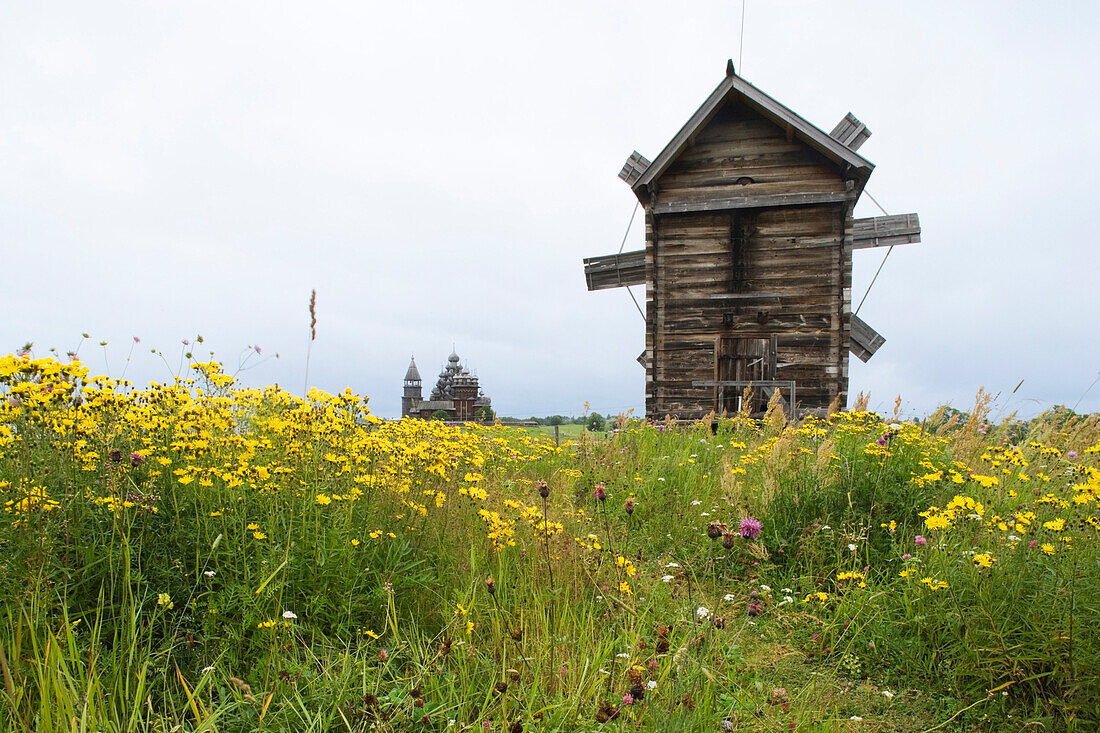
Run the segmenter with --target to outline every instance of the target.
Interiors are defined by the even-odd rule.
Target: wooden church
[[[856,152],[871,132],[850,113],[828,135],[737,75],[729,61],[725,78],[652,163],[635,151],[620,173],[645,209],[646,250],[584,259],[588,290],[645,284],[646,350],[639,358],[646,368],[646,414],[650,417],[696,418],[713,411],[730,413],[740,408],[745,387],[753,387],[755,412],[775,389],[792,410],[820,412],[836,400],[842,408],[847,400],[849,350],[866,362],[885,340],[852,312],[852,251],[856,249],[919,242],[920,230],[916,214],[853,219],[853,210],[875,166]]]

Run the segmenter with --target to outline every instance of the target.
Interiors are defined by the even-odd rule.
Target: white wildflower
[[[700,606],[696,611],[696,616],[700,619],[707,619],[710,615],[710,610],[703,606]]]
[[[891,691],[887,690],[883,690],[882,693],[885,697],[889,698],[893,698],[896,694]]]
[[[298,617],[294,612],[287,610],[282,613],[282,617],[285,619],[297,619]]]
[[[208,577],[214,577],[216,574],[216,572],[212,570],[205,570],[203,574]]]
[[[647,684],[648,690],[652,690],[656,689],[658,683],[654,680],[650,680]]]
[[[736,596],[733,594],[726,594],[723,598],[724,601],[730,602],[736,600]]]
[[[673,578],[674,580],[674,576],[670,575],[666,575],[661,578],[662,582],[669,583]]]

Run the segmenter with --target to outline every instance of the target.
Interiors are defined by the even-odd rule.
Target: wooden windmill
[[[735,74],[729,61],[725,78],[652,163],[635,151],[618,175],[631,186],[645,212],[646,248],[583,260],[588,290],[645,284],[646,351],[638,358],[646,368],[646,415],[688,418],[738,409],[744,387],[751,385],[762,399],[778,389],[788,405],[817,411],[837,400],[843,407],[848,395],[848,351],[866,362],[886,340],[851,311],[852,250],[920,242],[920,225],[916,214],[853,219],[854,208],[874,167],[856,151],[872,133],[850,113],[828,135]]]

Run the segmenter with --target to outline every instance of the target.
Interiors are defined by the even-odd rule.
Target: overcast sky
[[[580,259],[618,250],[636,200],[616,173],[634,148],[653,159],[723,77],[729,56],[746,79],[827,132],[849,110],[874,132],[859,152],[877,165],[866,189],[891,213],[919,212],[924,242],[894,249],[859,315],[888,339],[868,365],[851,358],[851,393],[870,390],[873,407],[887,411],[899,393],[912,416],[947,402],[966,409],[979,386],[1001,394],[1000,409],[1032,414],[1055,404],[1074,405],[1100,372],[1097,88],[1100,5],[1090,2],[748,2],[740,51],[741,2],[367,3],[7,2],[0,11],[0,349],[71,350],[88,331],[80,356],[118,377],[134,336],[141,337],[126,377],[165,380],[175,369],[183,340],[199,335],[231,367],[250,344],[280,356],[241,374],[247,385],[278,383],[300,394],[304,384],[311,287],[317,289],[317,336],[310,359],[309,385],[368,394],[375,413],[395,417],[410,353],[429,383],[454,344],[502,415],[580,414],[585,400],[602,413],[642,407],[644,371],[634,360],[644,346],[644,324],[624,289],[586,293]],[[886,251],[855,252],[854,292],[857,303]],[[1079,411],[1100,410],[1099,384],[1080,402]],[[627,250],[644,247],[640,216],[626,241]],[[878,214],[865,195],[856,215]],[[171,370],[148,350],[163,350]]]

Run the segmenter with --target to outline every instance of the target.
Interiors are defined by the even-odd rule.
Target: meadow
[[[13,731],[529,731],[584,730],[921,731],[1098,730],[1100,709],[1100,418],[1058,409],[1031,421],[989,420],[991,401],[983,392],[965,415],[945,410],[916,422],[854,409],[790,423],[776,404],[759,420],[741,414],[688,424],[622,418],[609,434],[581,433],[560,445],[524,429],[377,419],[359,394],[243,389],[215,362],[196,363],[176,382],[142,388],[94,374],[83,363],[23,354],[0,356],[0,728]]]

